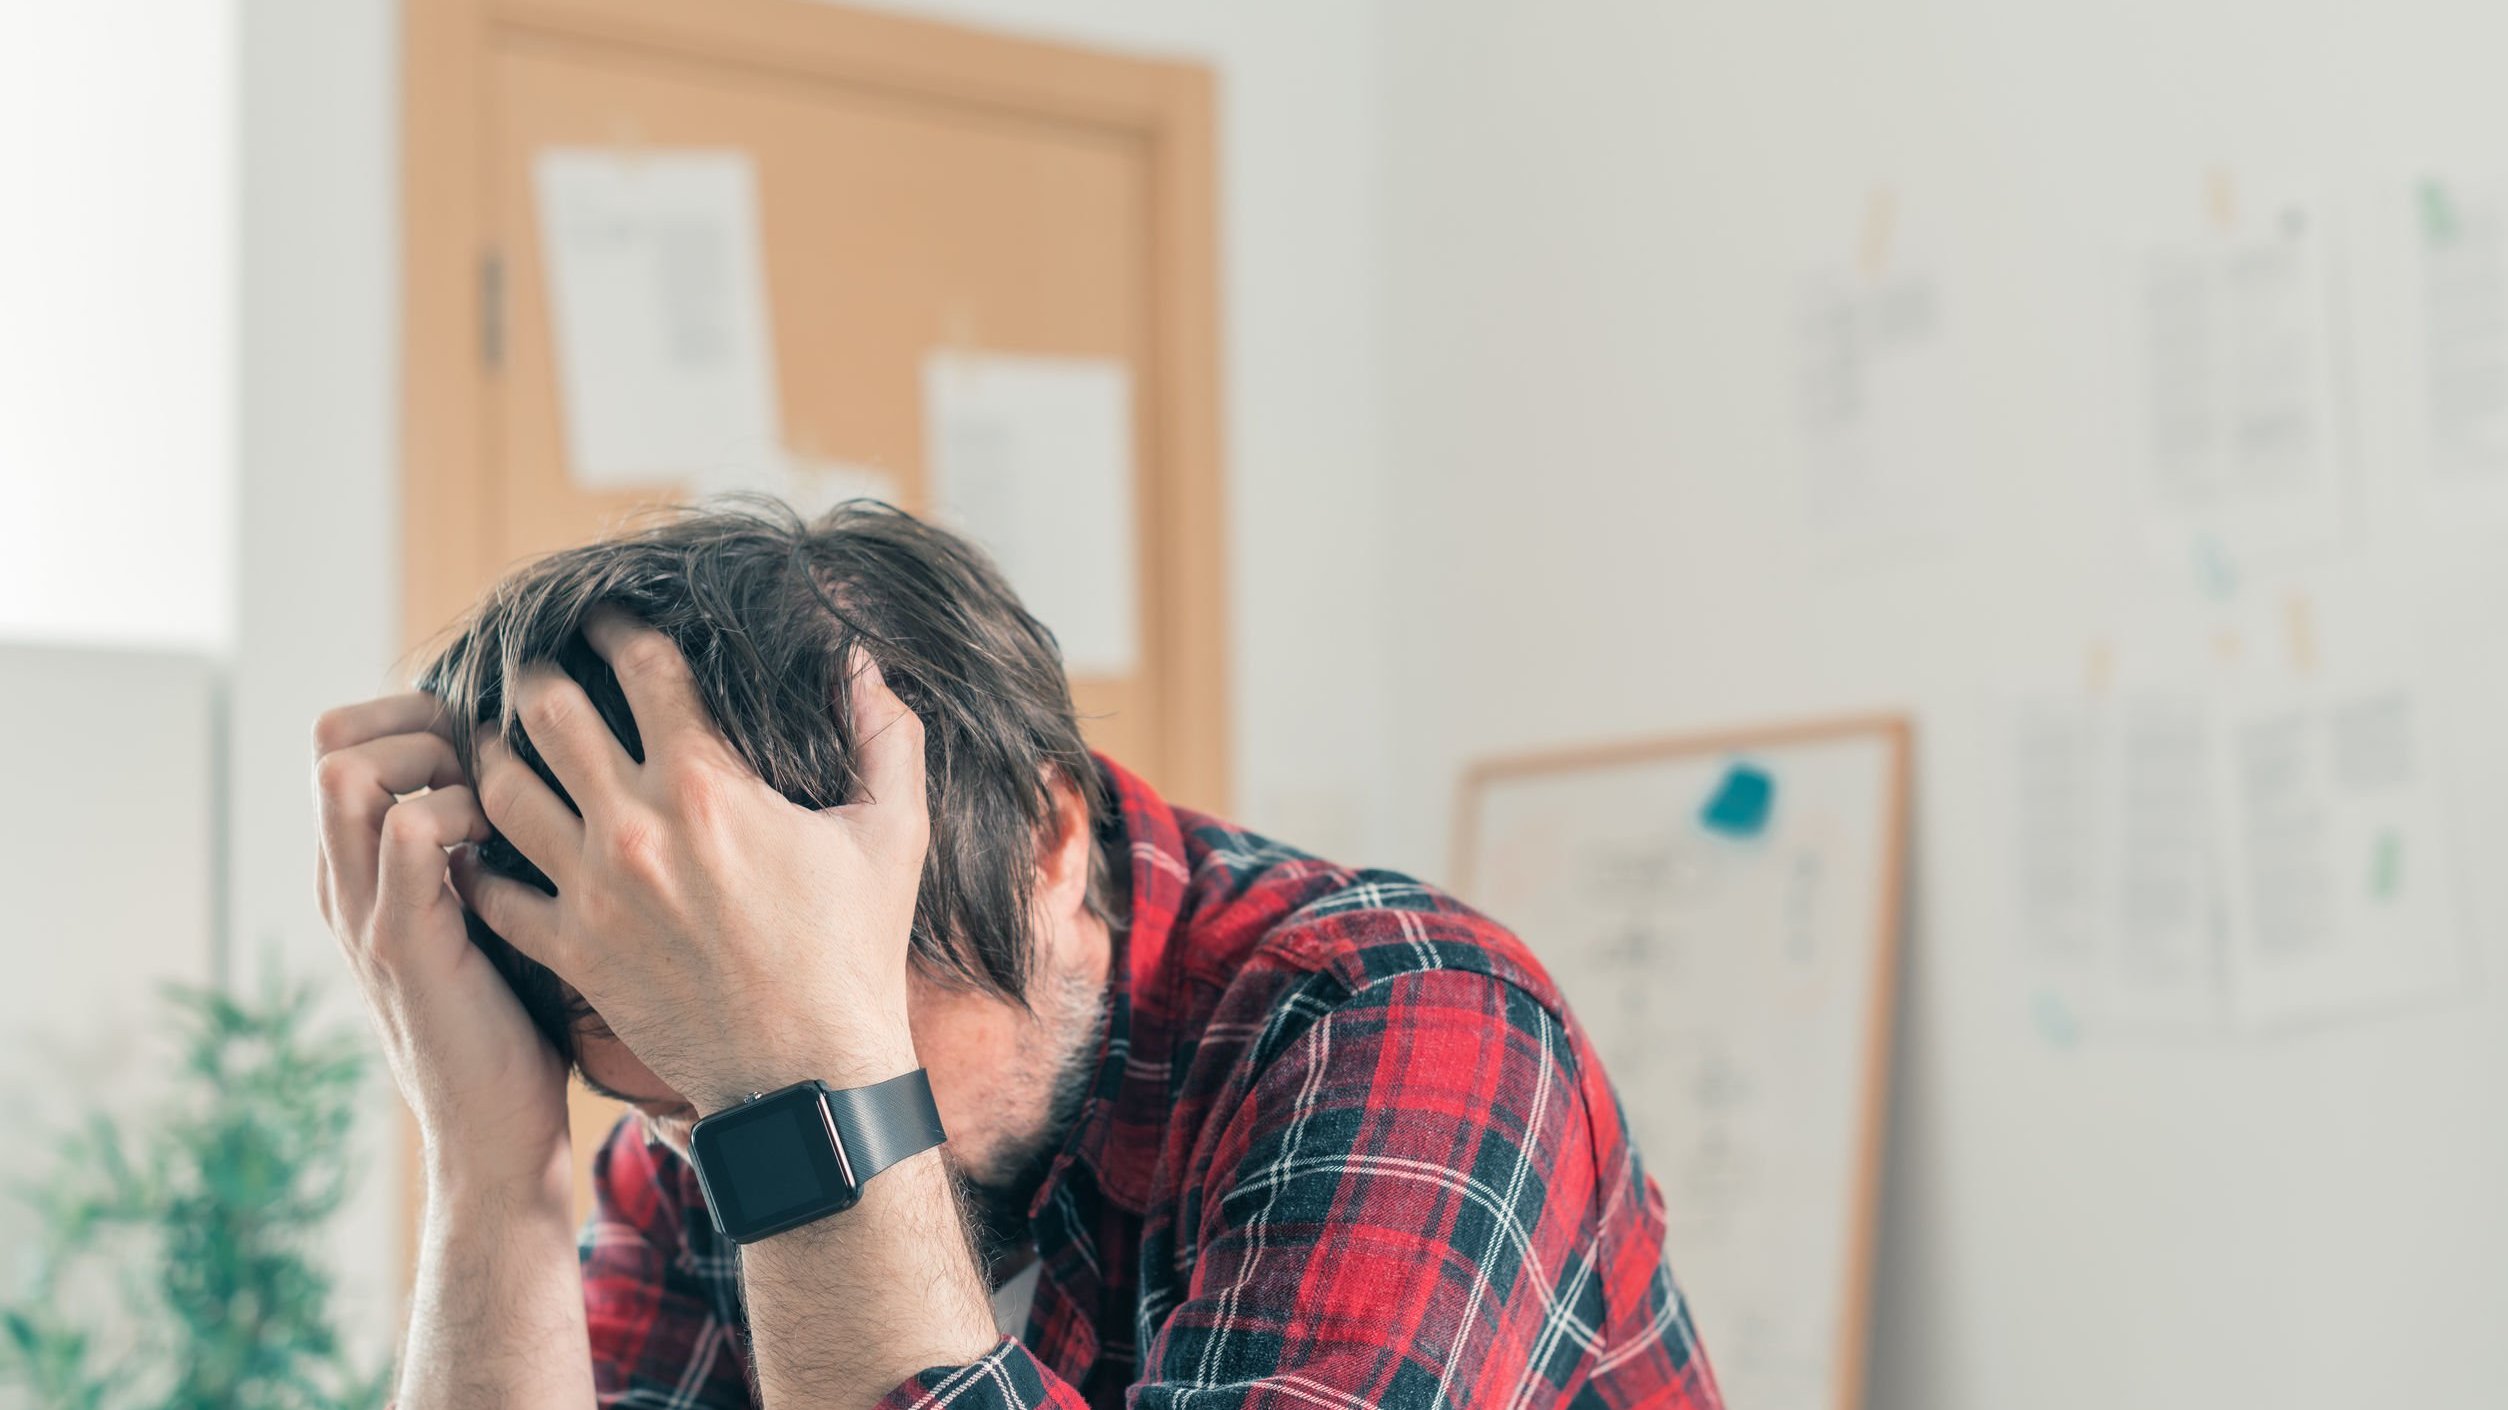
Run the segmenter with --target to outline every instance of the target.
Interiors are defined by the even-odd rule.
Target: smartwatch
[[[942,1143],[946,1138],[923,1068],[870,1086],[840,1089],[810,1080],[748,1099],[698,1121],[691,1130],[690,1154],[717,1231],[736,1243],[749,1243],[847,1209],[858,1201],[862,1185],[883,1169]]]

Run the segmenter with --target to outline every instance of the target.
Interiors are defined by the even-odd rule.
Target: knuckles
[[[316,717],[311,731],[312,749],[317,760],[349,745],[354,741],[350,734],[346,707],[335,707],[324,711]]]
[[[613,669],[620,674],[661,679],[675,678],[685,673],[685,660],[667,637],[655,632],[639,632],[618,650],[612,662]]]
[[[929,853],[928,829],[918,825],[910,829],[901,827],[887,843],[887,853],[899,874],[920,877]]]
[[[603,867],[617,877],[657,887],[670,871],[668,842],[658,821],[647,817],[632,816],[618,820],[606,829],[599,845]]]
[[[702,830],[719,822],[726,803],[725,780],[714,770],[701,764],[672,762],[660,766],[659,784],[662,797],[670,809],[693,829]]]
[[[900,712],[888,727],[895,732],[901,746],[912,746],[917,761],[921,760],[925,737],[925,727],[922,718],[911,710],[902,708],[902,702]]]
[[[367,771],[353,755],[343,752],[326,752],[316,759],[313,770],[315,785],[320,797],[333,802],[345,802],[367,790]]]
[[[534,679],[523,686],[515,709],[529,731],[540,739],[546,739],[552,734],[572,727],[580,708],[578,696],[544,679]]]
[[[437,824],[428,811],[412,802],[396,803],[385,812],[381,826],[381,837],[386,845],[405,848],[441,845]]]
[[[919,863],[927,852],[931,838],[930,816],[924,807],[918,806],[907,811],[900,828],[900,842]]]
[[[478,805],[491,820],[501,820],[512,817],[512,805],[518,801],[516,792],[521,783],[512,766],[501,766],[487,772],[476,789]]]

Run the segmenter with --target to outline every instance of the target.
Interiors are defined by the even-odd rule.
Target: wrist
[[[510,1153],[470,1147],[460,1141],[427,1140],[422,1161],[430,1204],[450,1209],[488,1209],[514,1216],[552,1215],[572,1227],[574,1195],[570,1144],[562,1139],[539,1158],[520,1158]]]
[[[938,1150],[907,1158],[864,1186],[859,1205],[830,1218],[797,1227],[744,1247],[742,1265],[755,1317],[785,1323],[796,1305],[879,1307],[880,1336],[862,1339],[853,1349],[852,1369],[866,1401],[929,1367],[972,1363],[989,1353],[998,1339],[988,1285],[962,1213],[956,1184]],[[899,1301],[886,1294],[897,1285],[917,1287],[920,1295]]]
[[[749,1098],[802,1082],[817,1081],[838,1089],[868,1086],[910,1072],[921,1066],[906,1025],[899,1023],[890,1030],[875,1035],[856,1028],[843,1043],[821,1043],[748,1053],[687,1084],[674,1084],[703,1118],[737,1106]]]

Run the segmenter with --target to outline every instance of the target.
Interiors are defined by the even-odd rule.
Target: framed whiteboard
[[[1904,718],[1865,717],[1505,758],[1474,767],[1458,797],[1456,877],[1463,897],[1522,936],[1555,977],[1611,1073],[1650,1173],[1665,1196],[1668,1253],[1727,1397],[1747,1410],[1854,1410],[1861,1400],[1898,951],[1911,742]]]

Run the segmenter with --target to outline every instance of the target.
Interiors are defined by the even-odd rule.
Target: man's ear
[[[1069,916],[1085,909],[1095,842],[1086,800],[1077,787],[1058,773],[1049,772],[1046,781],[1051,813],[1038,836],[1039,881],[1037,902],[1047,916]]]

